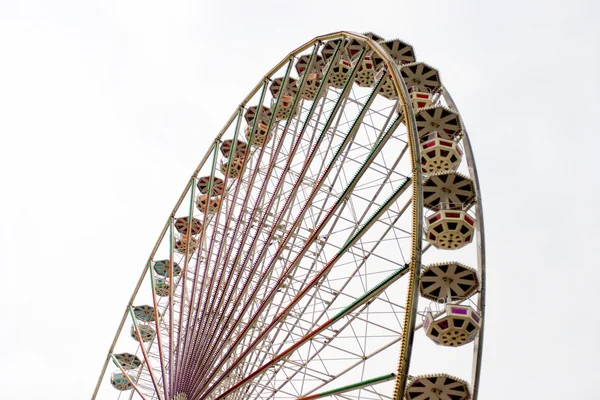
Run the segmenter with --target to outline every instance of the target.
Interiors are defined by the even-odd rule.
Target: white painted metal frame
[[[145,363],[129,397],[137,393],[143,398],[169,400],[185,388],[189,399],[226,398],[293,398],[310,396],[351,376],[361,366],[360,380],[370,379],[366,365],[386,351],[396,353],[397,363],[393,394],[384,384],[362,385],[355,394],[345,391],[334,396],[352,399],[364,391],[369,398],[402,398],[407,382],[414,332],[422,327],[416,322],[421,256],[427,248],[422,246],[423,219],[419,139],[417,135],[415,116],[406,86],[396,64],[381,45],[363,35],[341,32],[315,38],[297,49],[275,66],[241,103],[201,161],[175,207],[156,244],[128,304],[109,351],[92,398],[96,398],[126,320],[145,278],[154,282],[152,264],[166,237],[172,242],[173,221],[187,197],[190,201],[189,219],[195,216],[203,221],[202,241],[196,253],[179,256],[183,269],[180,280],[168,273],[170,295],[166,301],[151,293],[155,312],[156,339],[144,347],[135,318],[134,325]],[[354,68],[342,89],[319,88],[323,95],[313,102],[294,99],[300,111],[298,117],[285,121],[268,121],[276,133],[270,143],[247,151],[244,176],[236,181],[225,176],[225,190],[215,215],[201,214],[194,208],[195,184],[201,170],[214,176],[219,162],[218,146],[224,134],[233,130],[233,140],[240,137],[242,115],[248,103],[260,92],[258,105],[267,104],[266,93],[273,74],[285,67],[284,83],[290,75],[295,57],[312,47],[310,66],[324,41],[356,38],[366,45],[358,57],[360,61],[369,50],[381,56],[399,97],[398,103],[387,101],[377,106],[377,81],[370,95],[357,96],[353,87]],[[471,176],[475,184],[478,262],[481,285],[475,304],[484,317],[485,252],[480,190],[470,142],[464,131],[463,145]],[[373,285],[385,278],[384,271],[368,272],[369,259],[403,270],[372,297],[360,298]],[[481,366],[483,328],[474,347],[472,390],[476,400]],[[405,304],[391,298],[388,287],[396,287],[403,277],[408,286]],[[382,243],[396,243],[402,261],[396,261],[379,248]],[[383,150],[387,142],[403,146],[393,159]],[[445,87],[441,93],[448,106],[457,110]],[[171,242],[169,254],[172,263],[177,258]],[[382,315],[391,317],[391,326],[381,323]],[[345,242],[327,242],[331,237],[345,237]],[[338,41],[332,59],[343,50]],[[199,321],[198,329],[189,329],[191,321]],[[346,340],[355,340],[354,348],[345,347]],[[357,134],[368,139],[365,143],[356,140]],[[332,62],[321,81],[326,82]],[[395,132],[402,123],[407,131]],[[333,371],[340,360],[346,365]],[[358,301],[354,309],[343,306]],[[305,81],[300,77],[298,93]],[[339,355],[329,360],[327,353]],[[275,100],[278,105],[283,89]],[[250,130],[254,133],[257,117]],[[158,360],[158,369],[151,364]]]

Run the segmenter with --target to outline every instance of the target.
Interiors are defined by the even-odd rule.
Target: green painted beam
[[[408,270],[409,264],[405,264],[404,266],[400,268],[395,271],[389,276],[365,293],[335,315],[332,319],[334,321],[352,311],[374,295],[382,289],[384,289],[401,275]]]
[[[386,382],[392,380],[396,377],[396,374],[392,373],[385,375],[363,381],[320,393],[313,395],[296,399],[299,400],[306,400],[325,397],[327,396],[336,395],[350,391],[355,390],[376,384]]]

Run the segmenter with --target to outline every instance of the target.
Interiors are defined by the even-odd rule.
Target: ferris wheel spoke
[[[219,263],[215,263],[210,279],[206,278],[207,274],[205,273],[202,288],[209,289],[198,298],[201,299],[205,299],[204,304],[199,306],[199,309],[204,310],[205,315],[211,316],[210,312],[213,308],[213,301],[212,294],[214,289],[217,292],[221,284],[222,273],[217,280]],[[212,318],[205,318],[199,326],[194,328],[196,332],[198,332],[200,337],[207,337],[206,333],[208,328],[212,322]],[[244,201],[240,208],[241,213],[243,213],[249,198],[249,190],[244,197]],[[263,87],[259,103],[259,108],[261,107],[267,88],[266,81]],[[256,178],[258,170],[256,169],[252,175],[248,185],[251,186]],[[249,139],[251,139],[258,119],[254,119],[250,132],[252,132]],[[262,158],[264,151],[264,147],[262,147],[258,157]],[[238,229],[238,224],[236,224],[234,230],[234,236]],[[233,201],[231,211],[232,212],[236,204]],[[268,131],[273,121],[271,118],[268,129]],[[236,186],[236,192],[239,190],[241,185]],[[233,154],[233,150],[230,154],[230,160]],[[209,271],[209,268],[205,268],[205,272]],[[243,218],[243,214],[240,213],[240,218]],[[199,349],[201,351],[203,346],[201,345]],[[230,221],[229,217],[226,221]],[[195,345],[198,341],[194,341]],[[234,198],[238,197],[236,194]]]
[[[275,223],[272,225],[276,227],[276,226],[279,224]]]
[[[317,203],[313,200],[313,204],[318,205],[315,207],[319,212],[317,217],[315,218],[310,208],[308,214],[311,220],[312,224],[312,225],[316,225],[317,221],[319,220],[321,215],[323,214],[324,210],[327,207],[322,207]],[[292,248],[295,247],[296,241],[299,237],[300,236],[296,233],[293,237],[293,241],[291,245]],[[347,152],[345,152],[342,159],[341,158],[341,162],[342,164],[346,160]],[[335,174],[333,180],[334,182],[338,179],[338,174]],[[327,194],[327,198],[333,194],[330,190]],[[289,254],[288,257],[289,259]]]
[[[291,193],[284,205],[284,209],[287,208],[293,198],[293,194],[298,190],[301,179],[306,173],[309,165],[325,135],[325,132],[328,130],[332,123],[331,116],[334,116],[342,104],[342,95],[336,102],[334,107],[330,114],[330,118],[328,118],[309,156],[306,160],[299,179],[297,180]],[[298,218],[282,242],[279,247],[281,249],[289,239],[291,230],[295,229],[298,223]],[[243,311],[253,300],[251,299],[255,298],[255,294],[250,296],[250,301],[243,303],[241,315],[245,312]],[[261,259],[265,254],[264,249],[264,245],[259,253],[258,259]],[[311,194],[314,197],[318,191],[320,185],[316,186]],[[347,94],[349,86],[347,81],[344,90]],[[282,211],[277,219],[277,223],[281,222]],[[348,79],[351,83],[352,75]],[[269,241],[272,237],[272,233],[269,237]],[[339,154],[338,150],[337,154]]]
[[[338,396],[342,394],[349,394],[347,393],[359,390],[368,390],[367,388],[378,384],[383,382],[387,382],[393,380],[397,376],[393,373],[392,373],[381,376],[372,378],[364,381],[358,382],[348,385],[309,396],[303,397],[299,397],[298,400],[310,400],[323,397],[334,396]],[[372,398],[391,398],[391,397],[380,395]],[[371,391],[371,393],[378,395],[377,392]],[[361,399],[363,399],[366,397],[362,396]]]
[[[391,128],[390,126],[390,129],[388,133],[389,134],[391,134],[395,128],[395,126],[397,126],[395,123],[394,126],[393,124]],[[353,220],[352,222],[354,222]]]
[[[227,304],[225,305],[229,304],[230,298],[229,298],[225,304]],[[273,167],[274,165],[274,163],[271,163],[270,166]],[[283,143],[283,139],[281,139],[280,143],[282,144]],[[281,144],[280,146],[281,149]],[[218,334],[217,336],[219,336]],[[222,298],[221,299],[222,301]]]
[[[398,308],[394,309],[390,314],[390,315],[394,315],[395,313],[399,313],[403,312],[402,307],[398,306]],[[327,336],[323,338],[323,343],[326,343],[335,340],[331,337],[327,337]],[[399,270],[399,271],[403,271],[403,275],[406,271],[406,267],[404,267]],[[380,328],[387,329],[389,329],[380,325]],[[359,321],[362,317],[358,316]],[[315,343],[314,339],[311,343]],[[378,297],[377,297],[378,300],[382,298]],[[341,289],[339,293],[342,293]]]
[[[365,363],[372,357],[372,355],[360,356],[355,355],[342,348],[330,346],[317,346],[319,338],[310,342],[310,346],[314,348],[313,353],[307,358],[290,358],[281,366],[279,370],[284,372],[285,378],[274,387],[271,395],[264,396],[261,392],[261,397],[266,397],[270,398],[281,391],[292,390],[295,392],[295,398],[309,395],[329,384],[329,388],[339,379],[345,378],[345,382],[355,382],[365,379],[364,374],[350,376],[346,376],[353,368]],[[327,368],[327,365],[335,369],[335,365],[345,364],[354,361],[353,367],[343,371],[335,373]],[[382,351],[398,340],[395,340],[378,350]],[[320,355],[325,349],[329,351],[329,355],[324,357]],[[310,378],[312,379],[307,379],[306,370],[312,371]],[[255,386],[261,386],[260,382]]]
[[[210,217],[208,212],[204,212],[202,218],[202,226],[200,236],[202,242],[197,251],[195,261],[194,270],[184,274],[185,277],[191,276],[191,279],[186,279],[183,284],[177,339],[177,357],[175,369],[175,386],[173,390],[174,394],[180,392],[181,388],[186,377],[184,373],[179,373],[184,369],[187,362],[186,355],[189,350],[189,343],[192,339],[193,333],[190,329],[191,322],[197,318],[197,314],[193,312],[193,308],[196,303],[196,296],[198,295],[197,286],[199,280],[200,264],[203,258],[203,251],[211,252],[211,249],[205,249],[206,238],[209,233],[209,228],[213,225],[212,234],[213,238],[217,231],[216,227],[220,216],[218,213],[215,217]],[[213,145],[213,155],[208,184],[207,193],[213,193],[213,186],[215,183],[215,174],[217,159],[217,141]],[[186,282],[190,281],[191,287],[190,292],[186,308]],[[240,117],[239,110],[236,121],[236,133]],[[227,180],[223,181],[223,188],[226,188]],[[220,212],[222,202],[217,207]],[[195,200],[192,192],[192,201]]]
[[[309,389],[303,392],[297,397],[304,397],[313,395],[316,392],[325,388],[325,386],[330,386],[336,383],[338,379],[346,377],[354,370],[360,366],[364,366],[371,360],[386,350],[400,342],[400,338],[397,337],[381,344],[378,348],[362,357],[344,361],[353,361],[349,366],[338,372],[329,379],[321,382]],[[353,376],[360,376],[363,374],[356,374]]]
[[[159,358],[159,362],[161,370],[161,376],[166,377],[166,367],[168,363],[166,359],[162,340],[164,336],[167,336],[163,329],[162,330],[160,324],[162,320],[161,315],[159,312],[159,304],[154,287],[155,283],[154,272],[152,268],[151,262],[148,262],[147,266],[152,289],[153,311],[154,315],[153,318],[155,327],[157,351]],[[168,393],[165,382],[162,382],[163,392],[166,400]],[[140,340],[139,333],[139,328],[136,321],[134,321],[137,339]],[[140,345],[140,349],[143,349],[143,341],[139,341]],[[131,304],[128,307],[128,312],[131,312]],[[155,378],[152,384],[156,384]],[[151,346],[154,342],[154,341],[151,342]],[[157,396],[159,391],[157,389]]]
[[[275,163],[271,162],[270,165],[271,169],[269,170],[272,170],[272,166],[273,167]],[[281,140],[281,143],[283,143],[283,140]],[[288,130],[286,129],[285,129],[286,132]],[[229,301],[226,303],[227,304]],[[287,126],[285,127],[287,128]],[[218,334],[217,336],[219,336]],[[296,128],[297,130],[297,127]],[[281,146],[280,147],[281,149]]]
[[[337,253],[327,264],[311,281],[290,303],[280,315],[271,323],[267,327],[257,339],[252,343],[254,344],[244,351],[244,355],[251,351],[258,341],[268,333],[272,327],[294,307],[307,292],[313,288],[322,277],[326,276],[330,269],[335,265],[336,261],[344,255],[346,250],[356,243],[358,240],[369,228],[389,207],[404,191],[408,186],[408,179],[403,185],[399,186],[383,205],[361,227],[346,243],[342,251]],[[235,385],[226,392],[232,391],[240,385]],[[293,265],[296,260],[289,264]],[[225,372],[222,376],[227,375]],[[357,177],[361,174],[356,174]],[[242,355],[238,360],[244,356]]]
[[[278,163],[272,161],[269,163],[269,167],[268,174],[272,172],[278,164]],[[282,145],[284,141],[282,137],[278,146],[277,152],[278,154],[281,149],[283,149]],[[288,129],[290,125],[291,120],[289,120],[286,124],[286,126],[283,131],[284,133],[288,132]],[[296,124],[294,135],[294,137],[297,137],[297,130],[300,124]],[[289,155],[284,152],[281,152],[285,155],[284,156]],[[297,99],[293,100],[297,102]]]
[[[138,372],[139,381],[150,383],[150,386],[140,384],[139,387],[149,395],[156,392],[158,387],[162,387],[163,393],[166,398],[167,392],[167,385],[163,381],[163,377],[169,376],[165,373],[169,364],[168,349],[165,355],[165,344],[162,339],[169,339],[168,322],[168,315],[164,312],[168,307],[168,301],[162,301],[157,298],[155,285],[158,280],[154,277],[154,273],[151,262],[148,262],[147,267],[150,283],[153,302],[153,307],[146,306],[151,310],[151,319],[142,321],[147,322],[154,322],[155,332],[154,338],[148,344],[147,350],[143,345],[144,341],[140,341],[141,337],[140,330],[138,322],[134,320],[131,335],[141,344],[137,349],[143,353],[146,364],[143,364]],[[154,371],[152,365],[151,359],[156,360],[160,367],[160,371]],[[160,373],[160,379],[155,376],[156,372]],[[128,398],[133,398],[134,390]],[[131,304],[128,308],[128,313],[130,312]],[[161,396],[159,391],[156,396]]]
[[[312,302],[310,300],[306,305],[301,311],[297,312],[298,315],[303,316],[309,315],[308,308]],[[333,289],[328,289],[324,283],[320,287],[321,291],[325,290],[333,293],[344,294],[342,289],[337,291],[337,292]],[[314,327],[316,322],[321,320],[322,316],[326,313],[329,307],[325,307],[325,308],[315,320],[311,322]],[[281,350],[281,346],[286,342],[292,332],[290,331],[278,349],[273,352],[276,354]],[[370,252],[361,254],[361,259],[366,259],[375,253],[371,250]],[[297,321],[290,329],[296,329],[297,324],[300,320],[299,317]],[[308,274],[306,274],[304,280],[300,283],[303,285],[308,277]],[[352,276],[357,273],[360,269],[360,264],[359,266]],[[334,302],[332,301],[334,300],[325,302],[330,305]],[[353,261],[347,264],[355,264],[357,261]],[[379,243],[382,241],[380,240],[375,241],[375,243]],[[275,337],[278,333],[276,330]],[[358,223],[362,223],[362,221],[358,221]],[[394,261],[387,260],[392,263]],[[385,237],[385,233],[384,235],[381,237]],[[319,291],[315,293],[320,293]],[[351,253],[351,251],[348,252]]]
[[[255,207],[255,211],[258,208],[260,208],[259,201],[262,199],[258,199],[255,204],[254,209]],[[220,310],[216,313],[222,313],[222,311]],[[251,213],[251,215],[255,214],[253,213],[255,212]],[[248,235],[244,236],[246,238],[249,236],[246,236]],[[260,196],[263,197],[264,197],[264,195]],[[249,223],[247,226],[248,227]],[[241,245],[240,248],[242,247]],[[234,263],[235,265],[235,260]]]
[[[110,358],[113,362],[119,369],[122,375],[122,379],[125,379],[138,395],[144,400],[148,400],[148,399],[143,392],[138,384],[139,382],[139,374],[136,379],[132,379],[129,373],[125,370],[121,364],[116,358],[114,354],[110,354]],[[133,391],[132,394],[133,396]]]
[[[168,360],[168,382],[164,382],[165,387],[167,384],[169,389],[166,393],[170,393],[172,389],[173,379],[174,341],[174,307],[173,284],[169,285],[168,312],[168,351],[169,355]],[[171,283],[173,283],[174,248],[173,244],[174,238],[173,226],[174,228],[174,218],[171,216],[169,231],[169,241],[170,245],[169,254],[169,270],[168,274]],[[190,241],[186,241],[185,250],[187,252]]]
[[[320,217],[324,211],[324,207],[317,207],[319,211],[317,217],[312,219],[312,226],[316,225],[318,220],[320,220]],[[338,178],[339,176],[339,171],[334,175],[332,186]],[[344,163],[348,154],[348,150],[344,155],[341,161],[342,165]],[[315,252],[315,257],[319,257],[320,253],[321,252],[317,252],[316,254]],[[292,242],[292,247],[294,247],[296,238],[295,236],[293,244]],[[333,193],[330,192],[326,195],[329,196]],[[332,229],[334,225],[333,224],[331,229]],[[324,236],[327,236],[331,231],[329,233]],[[347,148],[350,149],[350,146]],[[276,314],[279,311],[277,310]],[[311,258],[310,256],[307,258]],[[288,258],[290,258],[289,255]],[[278,306],[281,307],[281,305]]]
[[[209,270],[209,266],[213,265],[218,266],[218,262],[211,262],[213,255],[213,251],[215,243],[219,243],[216,257],[218,261],[223,253],[224,248],[223,244],[227,241],[227,236],[231,231],[230,224],[233,219],[232,217],[236,202],[231,202],[230,208],[225,206],[227,215],[224,226],[220,226],[218,222],[221,215],[220,210],[223,204],[228,205],[228,196],[223,196],[224,201],[219,203],[216,215],[216,220],[209,247],[204,263],[206,266],[203,277],[202,282],[206,282]],[[188,347],[187,354],[190,353],[192,355],[186,357],[188,367],[186,368],[189,372],[189,361],[195,359],[198,350],[196,346],[192,353]],[[241,114],[241,110],[240,110],[235,130],[234,141],[239,133]],[[194,339],[199,336],[199,329],[193,324],[192,334]],[[241,185],[236,185],[232,197],[237,198]],[[201,308],[197,306],[194,321],[198,321],[198,313]],[[217,241],[215,236],[220,233],[222,240]],[[224,187],[230,175],[226,172]],[[215,274],[217,270],[216,266],[213,271]],[[198,340],[192,340],[194,345]],[[206,284],[202,284],[200,288],[206,286]],[[229,164],[227,171],[232,167]],[[199,290],[195,288],[194,293]],[[233,142],[235,147],[237,142]],[[204,297],[207,294],[203,293]]]
[[[159,382],[156,377],[149,357],[148,352],[143,345],[139,345],[145,362],[145,367],[148,371],[155,391],[159,400],[163,400],[159,386]],[[144,343],[143,342],[139,327],[136,320],[134,316],[133,310],[130,305],[128,308],[135,331],[135,334],[139,343]]]
[[[324,343],[323,347],[325,347],[325,343],[327,343],[333,341],[335,342],[335,337],[339,335],[342,332],[338,332],[338,334],[332,336],[330,335],[325,335],[321,338],[311,338],[311,344],[313,347],[315,343],[319,343],[320,342]],[[335,330],[337,331],[344,330],[339,328]],[[359,303],[360,301],[356,302]],[[357,317],[360,318],[360,317],[361,316]],[[306,362],[305,360],[304,363]]]
[[[177,321],[176,332],[170,332],[174,336],[170,339],[175,342],[174,352],[170,360],[169,387],[169,393],[176,393],[179,382],[178,372],[181,361],[180,355],[182,343],[181,337],[183,328],[184,312],[186,302],[188,275],[188,271],[195,255],[196,251],[190,251],[190,239],[188,239],[185,244],[181,277],[181,288],[179,292],[179,283],[175,286],[174,284],[175,280],[173,274],[173,264],[169,269],[169,280],[170,284],[169,291],[170,307],[172,311],[170,314],[171,318],[175,318],[173,309],[179,300],[179,311],[177,315]],[[190,204],[187,219],[187,227],[185,230],[185,238],[191,238],[195,221],[194,212],[195,191],[196,187],[194,177],[192,176],[190,184]],[[204,234],[206,230],[207,220],[205,215],[201,223],[200,234],[200,242],[204,241]],[[198,270],[198,263],[203,246],[201,242],[198,247],[197,252],[195,270]],[[211,177],[214,173],[214,158],[217,150],[216,143],[213,146],[213,171],[211,171]],[[208,185],[210,190],[212,182]]]
[[[334,337],[323,335],[323,332],[331,330],[332,325],[345,318],[353,319],[357,317],[352,315],[357,309],[369,306],[366,303],[370,302],[388,287],[402,277],[406,273],[408,265],[398,269],[398,270],[342,309],[335,315],[327,321],[306,335],[282,352],[281,352],[244,379],[241,383],[248,382],[256,377],[279,362],[288,359],[290,355],[306,344],[314,345],[315,339],[318,335],[322,335],[322,340],[316,341],[324,343],[334,341]],[[334,336],[337,336],[344,329],[338,329]],[[353,357],[361,357],[357,354],[352,354]]]
[[[156,338],[158,342],[157,348],[154,348],[152,340],[149,350],[155,354],[159,354],[155,357],[160,363],[162,372],[159,381],[159,386],[162,381],[162,377],[168,377],[164,370],[165,366],[169,366],[169,361],[164,357],[162,340],[163,337],[172,338],[179,332],[175,328],[170,335],[169,332],[170,323],[168,323],[169,315],[166,311],[171,301],[159,301],[156,299],[157,287],[154,285],[159,281],[155,279],[154,272],[149,264],[150,271],[149,276],[151,280],[153,301],[154,303],[154,320],[156,327],[155,333],[157,332]],[[170,282],[176,282],[170,287],[178,289],[172,293],[173,303],[180,301],[184,301],[185,295],[179,283],[185,277],[185,274]],[[148,377],[154,382],[156,382],[155,377]],[[166,392],[166,382],[162,387]],[[182,257],[177,259],[181,264]],[[179,318],[183,318],[185,314],[179,316]],[[166,261],[170,266],[170,262]],[[164,291],[165,288],[160,289]],[[166,325],[163,323],[167,321]]]

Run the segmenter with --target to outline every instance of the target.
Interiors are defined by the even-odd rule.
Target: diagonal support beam
[[[389,374],[373,378],[331,390],[323,392],[310,396],[297,398],[297,400],[308,400],[330,396],[342,394],[347,392],[356,390],[377,384],[393,380],[397,374],[391,373]]]

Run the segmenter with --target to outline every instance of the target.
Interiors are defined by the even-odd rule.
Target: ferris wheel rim
[[[318,36],[291,52],[262,79],[241,103],[220,132],[196,169],[179,199],[148,259],[147,265],[152,275],[151,263],[161,242],[172,225],[176,212],[182,204],[189,190],[194,190],[194,178],[200,171],[218,144],[220,139],[236,118],[239,120],[247,103],[261,88],[266,89],[266,83],[272,75],[297,55],[311,46],[316,45],[324,41],[344,37],[363,40],[384,59],[400,100],[407,129],[408,147],[411,151],[412,175],[413,232],[423,232],[423,205],[422,174],[419,166],[420,156],[419,137],[416,127],[415,115],[406,85],[398,67],[386,51],[374,40],[366,36],[344,31]],[[414,233],[410,268],[410,293],[408,300],[407,309],[411,309],[406,314],[408,322],[402,332],[402,348],[399,358],[395,389],[395,398],[404,393],[408,377],[408,370],[411,357],[413,335],[415,331],[417,307],[418,289],[420,274],[421,256],[423,252],[422,235]],[[92,398],[96,397],[103,376],[121,331],[146,274],[144,269],[125,312],[108,354],[107,358]],[[480,349],[483,342],[483,328],[479,340],[479,345],[475,350],[477,357],[475,376],[478,384],[481,355]],[[477,213],[481,214],[479,183],[476,178]],[[483,219],[477,218],[480,227],[477,239],[483,243]],[[171,292],[169,312],[173,314],[173,285],[169,285]],[[485,306],[484,293],[484,280],[482,276],[481,295],[481,306]],[[465,146],[467,158],[473,159],[469,142]],[[447,95],[446,89],[442,87],[442,95]],[[166,385],[164,385],[165,399],[167,398]],[[474,386],[474,396],[478,393]],[[464,137],[468,140],[465,129]],[[476,172],[473,161],[472,169]],[[482,256],[485,264],[485,255]],[[170,362],[169,369],[173,366]],[[181,335],[181,329],[177,332]]]
[[[476,163],[468,133],[464,123],[459,112],[459,116],[463,129],[463,144],[467,158],[469,167],[469,174],[474,183],[475,198],[477,203],[475,211],[478,226],[476,238],[478,262],[477,264],[480,282],[479,289],[478,304],[478,308],[481,314],[482,322],[474,351],[473,371],[472,382],[472,399],[477,400],[478,395],[482,360],[485,324],[486,266],[485,234],[483,209],[480,183]],[[446,87],[442,85],[442,94],[449,105],[451,105],[458,113],[458,108],[455,103]]]

